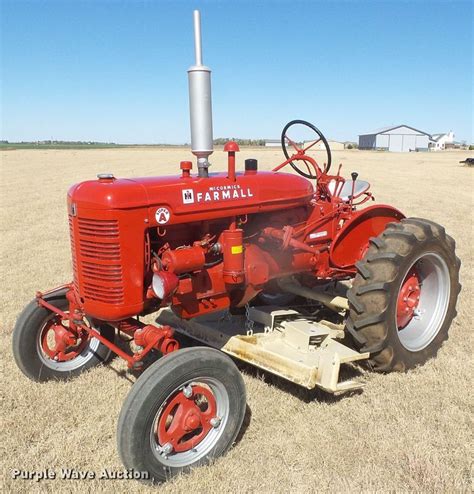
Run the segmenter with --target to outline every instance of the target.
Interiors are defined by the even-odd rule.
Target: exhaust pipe
[[[201,28],[200,15],[199,11],[195,9],[194,14],[195,61],[195,64],[188,69],[189,96],[190,113],[191,141],[192,152],[197,158],[197,162],[199,177],[208,177],[209,155],[213,153],[212,107],[211,96],[211,70],[202,64]]]

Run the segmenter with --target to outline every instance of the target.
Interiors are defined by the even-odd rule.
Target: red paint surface
[[[403,214],[389,206],[372,206],[356,212],[354,205],[331,195],[328,185],[332,179],[342,184],[342,177],[329,175],[319,170],[316,187],[308,180],[297,175],[278,172],[233,173],[236,148],[228,145],[230,173],[211,174],[209,178],[191,177],[189,161],[181,164],[182,176],[95,180],[73,186],[69,191],[68,202],[74,274],[74,289],[78,306],[85,314],[104,321],[120,321],[137,315],[156,311],[159,307],[169,304],[179,316],[186,318],[246,304],[273,279],[287,275],[305,273],[313,276],[314,280],[346,278],[355,274],[354,264],[366,253],[370,237],[379,235],[390,221],[401,221]],[[150,289],[153,273],[178,279],[170,297],[163,301],[156,298]],[[362,203],[372,197],[368,193]]]
[[[418,306],[421,292],[421,282],[417,271],[414,266],[408,273],[403,282],[398,295],[397,302],[397,325],[399,330],[404,329],[414,316],[414,312]]]
[[[173,447],[173,452],[182,452],[187,451],[198,445],[205,437],[212,428],[210,421],[216,417],[217,407],[216,401],[212,391],[208,388],[197,384],[191,386],[192,394],[188,399],[181,390],[175,393],[169,400],[159,417],[157,422],[156,433],[158,443],[162,446],[170,443]],[[207,406],[197,406],[201,399]]]

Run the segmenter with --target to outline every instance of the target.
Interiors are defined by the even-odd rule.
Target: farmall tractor
[[[442,226],[425,219],[408,218],[391,206],[374,204],[368,184],[353,173],[349,179],[331,171],[331,153],[325,136],[311,124],[297,119],[284,126],[281,139],[285,160],[271,171],[259,171],[256,159],[246,159],[244,170],[236,172],[237,143],[228,141],[223,150],[229,155],[227,173],[208,173],[208,157],[213,151],[210,80],[210,70],[202,64],[200,22],[198,11],[194,13],[196,64],[188,70],[189,80],[192,151],[197,158],[198,175],[193,174],[191,162],[182,160],[178,176],[119,179],[110,174],[98,174],[98,179],[79,183],[69,190],[67,201],[72,252],[73,282],[41,293],[20,314],[13,334],[13,354],[23,374],[36,381],[66,379],[107,360],[112,353],[124,358],[130,368],[142,372],[125,400],[118,424],[118,447],[125,467],[146,473],[156,482],[221,456],[233,443],[241,427],[246,409],[245,384],[231,356],[309,389],[318,387],[330,393],[341,393],[362,387],[357,380],[339,381],[340,366],[364,359],[374,371],[407,371],[434,356],[448,336],[460,287],[459,280],[460,261],[455,254],[455,243]],[[291,136],[298,126],[314,133],[313,138],[304,142]],[[127,352],[117,345],[118,336],[129,338],[139,350]],[[156,324],[145,324],[139,317],[157,312]],[[310,150],[321,146],[325,157],[318,163]],[[161,358],[146,367],[150,354]]]

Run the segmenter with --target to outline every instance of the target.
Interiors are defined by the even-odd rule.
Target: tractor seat
[[[353,182],[352,180],[346,180],[342,186],[342,189],[339,185],[340,190],[337,195],[345,202],[351,201],[350,200],[352,192]],[[359,196],[368,190],[370,186],[369,182],[362,180],[356,180],[354,188],[354,198]],[[333,196],[335,191],[337,181],[331,180],[328,185],[328,188]]]

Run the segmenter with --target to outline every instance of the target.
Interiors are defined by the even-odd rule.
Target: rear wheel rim
[[[403,347],[412,352],[421,351],[429,345],[439,332],[445,319],[449,303],[450,293],[450,278],[448,266],[443,258],[438,253],[431,252],[420,255],[415,260],[405,274],[398,290],[395,323],[399,340]]]
[[[150,433],[150,444],[153,453],[160,463],[168,467],[181,468],[191,465],[213,452],[226,427],[230,414],[229,396],[225,387],[218,379],[207,377],[200,377],[186,382],[173,390],[163,402],[154,418]],[[203,398],[207,401],[207,406],[200,413],[196,406],[196,401]]]

